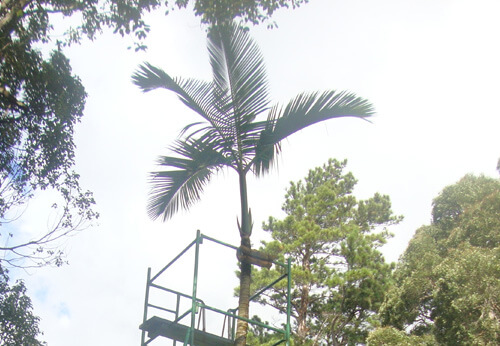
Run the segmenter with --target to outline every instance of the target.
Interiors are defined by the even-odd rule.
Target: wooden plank
[[[189,329],[187,326],[177,323],[155,316],[154,316],[142,324],[141,324],[139,328],[147,332],[150,339],[158,336],[162,336],[177,341],[184,342]],[[196,329],[194,329],[194,342],[195,346],[228,346],[233,345],[233,341],[225,338]]]

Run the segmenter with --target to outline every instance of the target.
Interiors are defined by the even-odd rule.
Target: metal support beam
[[[204,235],[198,230],[196,234],[196,239],[192,242],[171,261],[151,278],[151,268],[148,268],[144,309],[141,338],[141,346],[146,346],[160,335],[173,340],[173,346],[179,341],[185,345],[197,346],[216,345],[232,345],[235,333],[235,321],[239,319],[244,320],[251,324],[282,334],[283,338],[274,345],[284,344],[290,346],[291,330],[290,326],[291,306],[291,258],[287,260],[286,264],[276,261],[271,262],[276,265],[285,269],[286,273],[265,287],[258,290],[249,300],[253,300],[283,279],[287,278],[287,289],[286,324],[284,329],[275,328],[269,325],[253,320],[237,316],[237,309],[231,309],[224,311],[207,305],[201,300],[197,298],[200,251],[200,247],[204,239],[229,248],[238,251],[238,247],[234,246]],[[175,262],[193,247],[194,245],[194,269],[191,295],[180,292],[152,283]],[[205,318],[204,313],[206,309],[218,314],[226,316],[228,323],[228,338],[205,332]],[[175,309],[149,303],[151,288],[176,296]],[[173,320],[153,316],[148,319],[148,308],[175,315]],[[180,314],[181,299],[191,300],[191,308]],[[198,329],[196,329],[196,315],[199,308],[203,311],[199,318],[203,318],[203,330],[199,330],[200,319],[198,323]],[[187,315],[191,317],[188,323]],[[180,321],[186,317],[185,322]]]

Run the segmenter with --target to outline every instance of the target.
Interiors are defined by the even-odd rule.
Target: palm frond
[[[208,49],[213,72],[215,97],[226,100],[223,110],[227,116],[234,117],[236,127],[254,120],[256,116],[266,110],[269,106],[268,95],[268,87],[264,62],[258,46],[250,37],[247,31],[233,23],[212,28],[208,37]]]
[[[261,132],[259,140],[255,146],[255,154],[251,165],[254,173],[259,176],[270,171],[274,164],[275,157],[275,153],[278,153],[280,150],[280,142],[274,143],[273,139],[272,130],[273,128],[270,121],[269,127]]]
[[[328,91],[321,93],[304,93],[299,95],[290,101],[285,107],[275,106],[270,110],[267,128],[261,133],[261,137],[256,147],[254,162],[254,171],[258,174],[267,172],[272,165],[275,155],[275,150],[279,150],[279,144],[281,140],[300,130],[316,123],[330,119],[342,117],[355,117],[365,119],[374,114],[374,109],[372,104],[368,100],[358,97],[353,93],[343,91],[338,93],[334,91]]]
[[[214,101],[212,97],[212,87],[211,83],[193,79],[172,78],[163,70],[148,63],[144,63],[132,76],[132,82],[140,88],[144,92],[148,92],[160,88],[166,89],[175,93],[184,104],[210,122],[213,111]]]
[[[226,158],[208,144],[198,140],[178,141],[171,149],[181,157],[166,156],[160,157],[158,164],[168,169],[151,173],[151,181],[152,187],[148,207],[148,214],[152,219],[156,219],[161,216],[164,221],[169,218],[181,208],[186,210],[195,202],[199,200],[204,188],[209,181],[213,173],[227,164]]]
[[[270,120],[274,123],[274,127],[271,139],[276,143],[298,131],[316,123],[330,119],[342,117],[354,117],[366,119],[374,114],[374,109],[372,104],[367,100],[357,96],[353,93],[343,91],[338,93],[334,91],[328,91],[321,93],[304,93],[291,100],[287,106],[282,109],[275,107],[270,113]]]
[[[255,122],[248,123],[241,126],[241,132],[239,136],[239,149],[242,155],[242,159],[243,167],[248,171],[251,167],[251,163],[255,155],[255,152],[257,145],[259,142],[263,131],[265,131],[268,125],[268,121],[253,121]]]
[[[191,128],[199,126],[205,124],[202,122],[195,122],[187,125],[180,131],[179,136],[180,137],[181,137],[188,132]],[[189,136],[193,136],[197,131],[189,133]]]
[[[178,78],[172,78],[163,70],[145,62],[132,76],[133,83],[139,86],[145,92],[153,90],[157,88],[163,88],[172,91],[177,94],[180,100],[187,106],[203,117],[218,134],[222,142],[230,143],[234,142],[234,124],[231,119],[225,116],[221,111],[221,104],[228,103],[220,98],[214,97],[213,86],[215,84],[192,79],[185,80]],[[196,122],[186,126],[181,132],[179,136],[183,135],[194,126],[200,125],[202,123]],[[190,137],[201,131],[195,128],[195,132],[187,135]]]
[[[132,80],[133,84],[137,85],[143,92],[148,92],[154,90],[158,88],[164,88],[172,90],[173,80],[170,76],[161,69],[154,66],[147,62],[141,65],[140,65],[138,70],[136,70],[132,76]]]

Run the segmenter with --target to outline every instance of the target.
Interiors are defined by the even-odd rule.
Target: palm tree
[[[250,172],[258,176],[268,172],[280,150],[280,141],[290,135],[315,123],[329,119],[347,116],[365,118],[373,115],[373,107],[368,101],[348,92],[331,91],[299,94],[285,106],[271,105],[268,99],[268,85],[262,56],[256,44],[249,36],[246,30],[233,23],[211,27],[208,34],[208,50],[214,79],[209,82],[192,79],[173,78],[161,69],[146,63],[140,66],[133,76],[133,82],[145,92],[161,87],[174,92],[184,104],[201,117],[201,121],[187,125],[171,148],[175,156],[161,156],[158,164],[165,169],[152,173],[152,187],[148,208],[149,217],[156,219],[160,217],[165,221],[181,208],[187,209],[197,200],[213,174],[225,167],[233,168],[239,176],[241,207],[241,221],[238,225],[241,239],[241,248],[251,248],[252,220],[247,198],[246,175]],[[251,264],[244,258],[241,262],[239,307],[239,316],[249,318],[249,308]],[[238,320],[235,345],[245,345],[248,325],[244,320]]]

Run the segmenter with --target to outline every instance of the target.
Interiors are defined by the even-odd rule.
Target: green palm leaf
[[[184,80],[179,78],[173,78],[161,69],[154,66],[146,62],[132,75],[132,82],[138,86],[144,92],[148,92],[159,88],[163,88],[172,91],[177,94],[179,98],[184,104],[207,120],[211,120],[211,113],[213,113],[214,102],[211,91],[212,89],[211,83],[206,82],[193,79]]]
[[[296,132],[318,122],[330,119],[342,117],[349,117],[368,118],[374,114],[374,109],[372,105],[368,100],[358,97],[353,93],[343,91],[338,93],[335,91],[328,91],[321,93],[304,93],[291,100],[287,106],[282,110],[275,106],[270,113],[270,118],[275,124],[272,133],[274,142],[276,143]]]
[[[374,114],[374,110],[372,105],[368,100],[358,97],[353,93],[345,92],[327,91],[322,93],[317,92],[313,93],[302,93],[290,101],[285,107],[275,106],[270,110],[267,127],[261,134],[260,139],[256,146],[254,164],[254,171],[258,174],[267,172],[272,165],[274,158],[274,153],[279,151],[279,144],[281,140],[300,130],[319,122],[335,118],[344,117],[354,117],[366,119]]]
[[[233,119],[235,128],[245,123],[253,121],[257,115],[266,110],[269,104],[268,97],[268,87],[264,62],[259,49],[246,30],[232,24],[225,26],[219,26],[211,29],[208,38],[208,48],[214,79],[214,92],[216,96],[225,100],[224,114]]]
[[[198,140],[189,140],[187,141],[177,141],[172,150],[181,157],[166,156],[160,157],[158,164],[169,169],[152,173],[151,178],[152,187],[148,207],[148,214],[152,219],[156,219],[161,216],[164,221],[177,212],[179,208],[188,209],[195,201],[199,200],[204,187],[208,182],[213,173],[228,163],[225,158],[208,144]]]
[[[204,118],[208,122],[208,126],[203,129],[211,128],[216,131],[222,142],[226,142],[226,147],[230,152],[231,145],[234,141],[234,123],[219,111],[221,101],[220,98],[214,98],[213,83],[206,82],[193,79],[184,80],[179,78],[172,78],[163,70],[145,62],[132,76],[133,83],[140,87],[143,92],[147,92],[159,88],[163,88],[174,92],[184,104]],[[186,126],[181,133],[182,134],[192,127],[202,123],[196,122]],[[194,133],[188,134],[191,136],[196,133],[201,132],[199,126]]]

